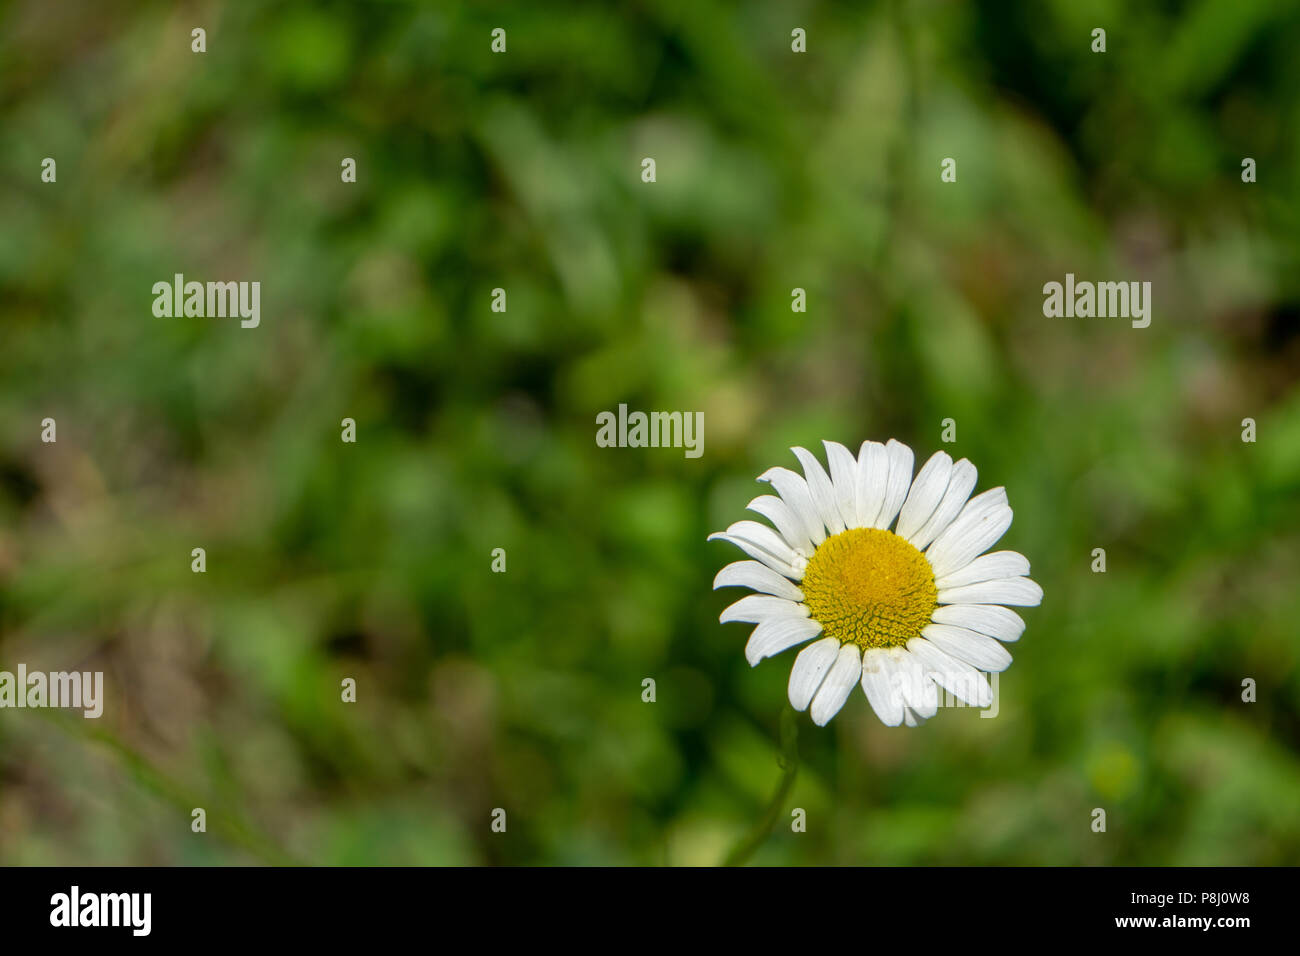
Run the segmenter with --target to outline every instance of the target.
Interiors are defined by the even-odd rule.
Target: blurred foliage
[[[343,3],[109,4],[15,0],[0,12],[0,668],[104,670],[108,707],[99,722],[47,711],[0,711],[0,863],[399,863],[716,864],[753,827],[779,782],[776,735],[792,653],[748,669],[744,625],[716,623],[735,593],[709,590],[714,571],[737,554],[704,536],[740,517],[762,469],[795,463],[788,446],[898,437],[929,457],[949,416],[983,487],[1006,485],[1017,517],[1004,545],[1028,554],[1046,594],[1002,679],[998,718],[952,709],[917,730],[882,728],[858,694],[826,730],[800,717],[801,769],[787,806],[807,809],[806,834],[779,823],[756,863],[1276,864],[1300,862],[1300,104],[1300,9],[1266,0],[1206,0],[1185,4],[926,2]],[[1156,310],[1148,330],[1117,319],[1044,319],[1041,286],[1069,271],[1085,279],[1151,279]],[[233,320],[153,318],[151,285],[174,275],[262,282],[262,327],[243,331]],[[704,411],[705,454],[595,447],[595,414],[623,402],[632,408]],[[208,809],[209,834],[190,833],[192,806]],[[507,835],[489,832],[492,807],[509,810]],[[342,677],[358,679],[358,703],[339,702]],[[958,159],[958,183],[940,183],[941,158]],[[43,417],[58,419],[58,444],[39,442]],[[58,160],[57,185],[38,181],[44,156]],[[357,158],[359,182],[340,183],[342,157]],[[1108,29],[1108,53],[1090,52],[1092,27]],[[807,29],[808,54],[790,52],[792,27]],[[495,26],[507,28],[508,53],[488,52]],[[790,312],[793,287],[808,289],[808,313]],[[640,182],[641,157],[656,158],[658,182]],[[357,419],[357,444],[339,442],[343,417]],[[207,29],[207,53],[190,53],[192,27]],[[1258,420],[1258,443],[1240,441],[1242,418]],[[190,573],[195,546],[207,548],[208,573]],[[1240,182],[1244,156],[1258,161],[1258,183]],[[1108,573],[1089,571],[1094,547],[1107,549]],[[1258,703],[1240,702],[1244,677],[1258,680]],[[642,678],[657,679],[657,703],[641,703]],[[508,312],[489,310],[494,287],[508,290]],[[1108,833],[1089,829],[1096,806],[1108,809]],[[495,547],[507,549],[508,572],[490,573]]]

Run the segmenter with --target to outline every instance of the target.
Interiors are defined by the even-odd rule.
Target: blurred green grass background
[[[0,668],[104,670],[107,704],[99,722],[47,711],[0,711],[0,862],[7,864],[405,863],[716,864],[755,824],[778,782],[775,739],[792,652],[749,670],[743,625],[716,623],[733,592],[710,592],[713,573],[737,553],[704,537],[740,517],[762,469],[795,463],[788,446],[894,438],[975,461],[982,488],[1006,485],[1017,519],[1002,545],[1028,554],[1046,594],[1002,679],[999,717],[951,709],[917,730],[882,728],[859,694],[825,730],[801,718],[801,773],[758,864],[1293,864],[1300,861],[1300,101],[1300,11],[1295,4],[1217,0],[1184,4],[928,2],[351,3],[102,4],[15,0],[0,18]],[[262,323],[152,317],[151,285],[174,275],[262,282]],[[1041,286],[1069,272],[1091,280],[1152,280],[1154,321],[1043,318]],[[704,411],[704,454],[596,447],[594,416],[623,402],[635,409]],[[38,181],[44,156],[58,160],[57,185]],[[340,183],[342,157],[357,158],[358,183]],[[492,28],[507,29],[508,53],[489,53]],[[942,158],[957,158],[958,183],[940,183]],[[343,417],[357,419],[357,444],[338,441]],[[345,676],[358,679],[358,703],[339,702]],[[189,831],[194,806],[207,809],[208,834]],[[508,810],[508,833],[489,831],[492,808]],[[790,833],[791,808],[807,809],[807,833]],[[1240,182],[1242,157],[1258,161],[1258,183]],[[58,420],[57,445],[39,441],[45,416]],[[790,312],[792,288],[808,290],[807,314]],[[658,182],[640,182],[642,157],[656,158]],[[957,442],[940,445],[941,419],[956,419]],[[1108,52],[1089,51],[1095,26],[1108,29]],[[807,30],[808,53],[790,52],[792,28]],[[202,546],[209,571],[191,574],[190,549]],[[208,52],[190,53],[190,29],[202,26]],[[1240,441],[1244,417],[1258,420],[1258,443]],[[1108,573],[1089,571],[1095,547],[1107,549]],[[494,287],[507,289],[508,312],[489,310]],[[1093,807],[1107,809],[1107,833],[1091,832]],[[489,571],[495,547],[507,549],[507,573]],[[641,702],[643,678],[657,679],[657,703]],[[1240,701],[1245,677],[1258,681],[1258,702]]]

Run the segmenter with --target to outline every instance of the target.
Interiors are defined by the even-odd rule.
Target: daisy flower
[[[759,496],[746,506],[772,523],[742,520],[708,538],[730,541],[753,559],[728,564],[716,576],[713,587],[742,586],[756,591],[724,609],[719,620],[755,623],[744,653],[752,667],[765,658],[820,637],[800,650],[791,669],[788,692],[791,705],[824,726],[843,706],[855,685],[860,684],[870,705],[886,726],[914,726],[937,713],[939,687],[971,706],[989,707],[993,697],[985,673],[1002,672],[1013,660],[1002,643],[1016,641],[1024,631],[1025,621],[1004,605],[1037,606],[1043,590],[1028,577],[1028,559],[1014,551],[985,552],[1008,530],[1013,518],[1004,487],[997,487],[972,497],[978,471],[966,458],[955,462],[945,452],[936,452],[913,478],[914,454],[908,446],[891,439],[887,444],[864,442],[857,457],[841,444],[825,441],[830,474],[806,448],[792,448],[804,475],[776,466],[758,477],[777,493]]]

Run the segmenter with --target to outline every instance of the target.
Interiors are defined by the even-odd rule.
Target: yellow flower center
[[[887,530],[855,527],[825,539],[809,560],[800,585],[812,618],[821,623],[826,635],[867,648],[903,645],[929,623],[938,600],[935,579],[930,562],[905,539]]]

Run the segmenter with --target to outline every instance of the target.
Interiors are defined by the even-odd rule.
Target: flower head
[[[804,475],[777,466],[760,476],[777,494],[758,496],[747,506],[772,524],[743,520],[709,537],[731,541],[753,559],[728,564],[716,576],[713,587],[744,586],[756,591],[726,608],[719,620],[755,623],[744,653],[751,664],[807,641],[793,663],[789,684],[789,702],[824,726],[842,707],[857,683],[885,725],[915,725],[937,713],[939,687],[971,706],[989,707],[993,696],[984,672],[1001,672],[1012,660],[1003,644],[1020,638],[1025,622],[1005,605],[1035,606],[1041,602],[1042,589],[1027,577],[1031,566],[1021,554],[1011,551],[986,552],[1009,529],[1013,516],[1003,487],[972,496],[978,472],[970,462],[937,451],[913,478],[914,455],[910,447],[891,439],[887,444],[864,442],[857,457],[841,444],[825,441],[830,474],[807,449],[793,448]]]

